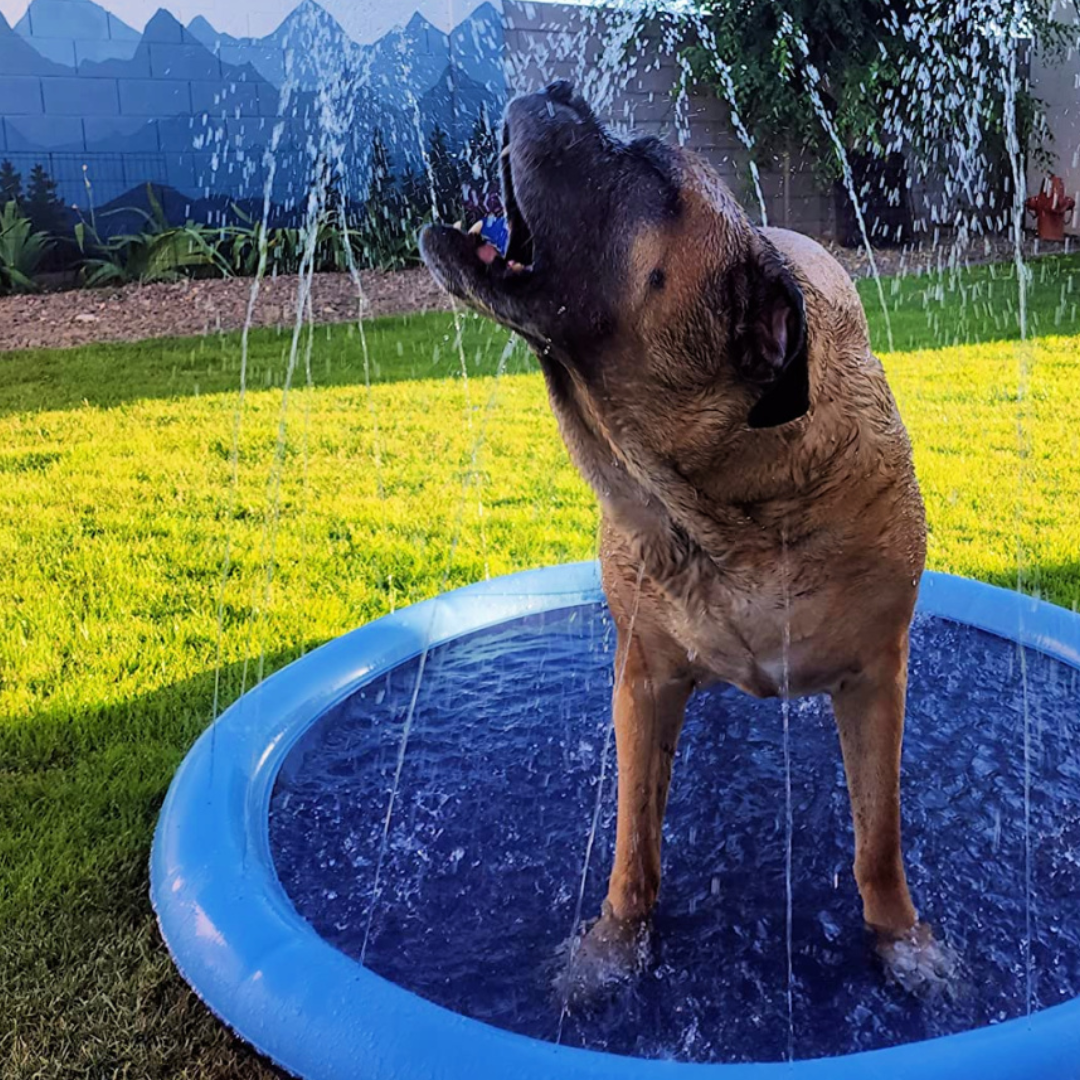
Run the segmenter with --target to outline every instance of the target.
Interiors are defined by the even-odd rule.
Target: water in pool
[[[343,702],[317,723],[286,760],[274,792],[270,828],[276,869],[297,910],[337,947],[358,958],[367,936],[366,963],[379,974],[445,1007],[533,1037],[555,1040],[562,1009],[552,986],[574,918],[609,717],[614,631],[602,607],[582,607],[517,621],[431,651],[420,684],[377,889],[374,880],[402,731],[417,684],[418,661],[404,664]],[[810,699],[792,705],[794,1056],[833,1055],[956,1032],[1022,1015],[1025,1009],[1023,687],[1016,645],[970,628],[920,616],[914,629],[903,777],[905,849],[915,904],[961,956],[964,970],[953,997],[921,1002],[886,984],[862,930],[860,905],[851,872],[852,836],[839,748],[827,700]],[[784,870],[785,811],[781,706],[723,688],[696,695],[688,709],[665,828],[664,881],[656,917],[655,967],[604,1005],[568,1015],[561,1026],[562,1043],[640,1056],[727,1062],[783,1059],[789,1049]],[[1028,650],[1025,663],[1032,743],[1033,1007],[1044,1008],[1080,993],[1080,671]],[[615,837],[614,747],[581,909],[588,918],[599,912]]]

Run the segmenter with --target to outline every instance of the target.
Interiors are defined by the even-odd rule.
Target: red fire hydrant
[[[1065,239],[1065,225],[1070,223],[1075,205],[1075,199],[1065,194],[1064,182],[1061,177],[1054,175],[1049,178],[1049,182],[1044,181],[1039,194],[1028,198],[1025,204],[1027,211],[1036,217],[1037,235],[1040,240],[1061,241]]]

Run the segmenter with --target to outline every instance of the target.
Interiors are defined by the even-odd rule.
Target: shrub
[[[0,217],[0,294],[35,291],[37,287],[33,279],[34,274],[53,243],[44,232],[35,231],[29,218],[21,214],[17,203],[13,200],[6,203]]]
[[[230,276],[230,268],[216,247],[221,232],[210,227],[191,223],[171,227],[151,186],[147,185],[149,212],[133,207],[124,212],[137,214],[146,221],[146,228],[138,233],[117,235],[102,241],[92,220],[89,229],[84,221],[75,227],[76,239],[85,256],[82,267],[82,281],[88,287],[136,282],[170,281],[200,271]]]

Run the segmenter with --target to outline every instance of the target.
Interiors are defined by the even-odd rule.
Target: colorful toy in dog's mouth
[[[501,215],[487,215],[480,223],[480,236],[495,248],[500,256],[505,257],[508,248],[510,235],[509,228],[506,218]]]
[[[516,260],[506,258],[510,241],[510,227],[505,215],[488,215],[473,224],[468,230],[463,230],[460,222],[454,226],[476,239],[476,255],[482,263],[489,266],[500,260],[505,261],[507,269],[514,273],[521,273],[531,268]]]
[[[486,218],[477,222],[469,232],[473,235],[478,235],[483,242],[477,247],[477,255],[485,265],[490,265],[498,258],[505,258],[509,237],[505,219],[500,217],[491,222]],[[500,226],[495,226],[493,222],[499,222]]]

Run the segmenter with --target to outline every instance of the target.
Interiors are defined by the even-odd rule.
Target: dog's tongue
[[[488,241],[477,248],[477,255],[484,264],[489,265],[497,258],[499,253],[496,247]]]

